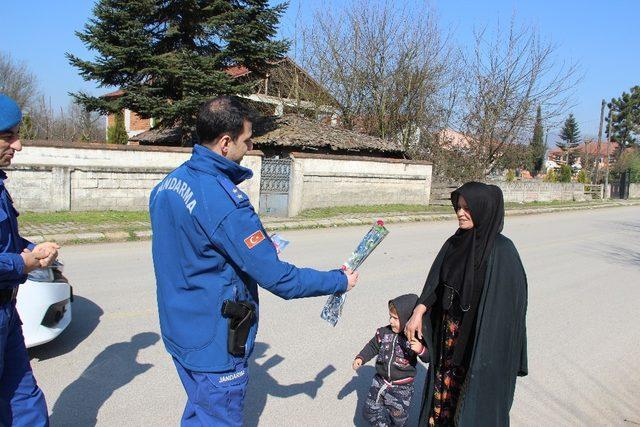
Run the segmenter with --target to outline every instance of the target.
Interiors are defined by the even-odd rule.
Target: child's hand
[[[415,338],[411,340],[411,348],[415,353],[419,354],[423,351],[424,347],[423,344],[417,339]]]
[[[353,362],[352,367],[354,370],[358,370],[358,368],[360,368],[362,364],[362,359],[358,358],[356,358]]]

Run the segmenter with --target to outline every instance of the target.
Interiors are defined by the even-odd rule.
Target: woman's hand
[[[422,332],[422,319],[428,308],[423,304],[418,304],[414,309],[412,315],[406,324],[404,330],[404,332],[408,340],[412,341],[417,337],[421,341],[423,337]]]

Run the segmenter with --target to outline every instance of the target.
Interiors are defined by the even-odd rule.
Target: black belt
[[[15,287],[10,289],[4,289],[0,290],[0,306],[13,301],[14,299],[15,301],[18,291],[18,286]]]

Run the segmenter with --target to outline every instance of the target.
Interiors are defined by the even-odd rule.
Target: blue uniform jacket
[[[24,262],[20,254],[25,248],[32,249],[35,245],[19,236],[17,217],[19,214],[13,206],[12,200],[7,190],[4,185],[4,181],[7,177],[5,173],[0,170],[0,289],[9,289],[17,286],[26,281],[27,276],[24,272]]]
[[[161,331],[167,351],[187,369],[204,372],[221,372],[231,370],[248,358],[252,351],[258,324],[257,316],[249,334],[245,356],[240,358],[230,355],[227,350],[227,319],[222,317],[221,311],[224,300],[248,300],[258,306],[258,285],[283,298],[288,299],[322,295],[346,291],[347,277],[339,270],[321,272],[306,268],[299,268],[279,260],[275,249],[247,196],[235,186],[253,176],[252,171],[237,164],[201,145],[195,145],[191,158],[168,175],[150,194],[150,211],[153,234],[152,247]]]

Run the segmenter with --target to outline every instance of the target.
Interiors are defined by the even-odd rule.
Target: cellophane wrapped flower
[[[378,220],[367,233],[363,238],[356,249],[342,267],[343,271],[349,269],[355,271],[366,259],[387,235],[389,232],[384,226],[383,221]],[[341,316],[346,298],[346,293],[336,293],[329,297],[321,312],[321,317],[335,327]]]

